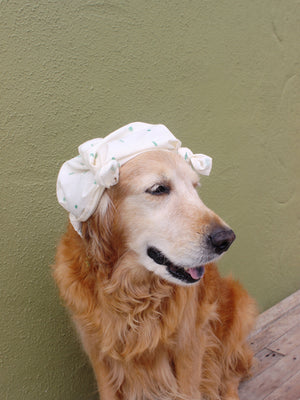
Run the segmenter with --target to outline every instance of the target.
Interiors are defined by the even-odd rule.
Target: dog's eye
[[[147,193],[154,195],[162,195],[169,194],[170,192],[170,187],[166,185],[162,184],[157,184],[146,190],[146,194]]]

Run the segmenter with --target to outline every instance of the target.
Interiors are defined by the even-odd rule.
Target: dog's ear
[[[94,263],[103,270],[111,271],[112,267],[115,262],[117,252],[116,249],[116,244],[114,238],[114,224],[115,208],[107,189],[102,197],[96,210],[89,220],[83,223],[82,230],[84,239],[87,244],[87,255],[90,261],[94,264]]]

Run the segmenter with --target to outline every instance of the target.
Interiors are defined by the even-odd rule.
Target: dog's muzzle
[[[183,282],[190,284],[198,282],[202,277],[204,273],[204,266],[200,266],[186,269],[181,266],[176,265],[169,260],[161,251],[154,247],[148,247],[147,252],[148,256],[155,262],[160,265],[164,265],[169,273],[171,275],[175,278]]]

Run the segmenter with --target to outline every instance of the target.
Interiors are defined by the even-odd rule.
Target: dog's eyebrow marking
[[[156,174],[154,173],[150,175],[148,180],[147,187],[150,187],[151,185],[160,184],[171,184],[171,179],[164,174]]]
[[[162,186],[166,186],[170,188],[172,187],[171,179],[169,178],[164,174],[160,175],[154,175],[149,180],[147,185],[146,190],[152,187],[162,185]]]

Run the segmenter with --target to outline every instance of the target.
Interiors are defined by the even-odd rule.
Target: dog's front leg
[[[201,400],[202,398],[200,390],[201,375],[202,365],[202,358],[201,349],[195,349],[190,348],[183,351],[177,351],[174,361],[175,371],[176,377],[179,393],[186,397],[190,399],[197,400]],[[192,353],[194,357],[190,357]]]
[[[101,400],[118,400],[118,398],[112,385],[109,381],[109,374],[107,366],[103,363],[104,362],[98,361],[96,362],[92,360],[92,363],[95,375],[97,381],[98,389],[100,397]]]
[[[239,380],[237,379],[231,381],[233,382],[228,383],[226,392],[222,397],[223,400],[239,400],[238,390]]]

